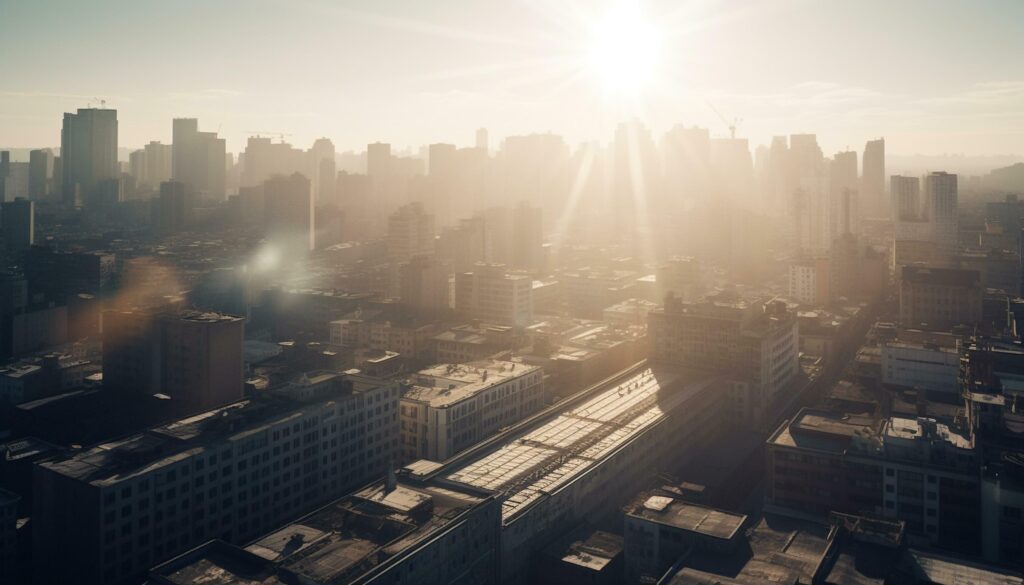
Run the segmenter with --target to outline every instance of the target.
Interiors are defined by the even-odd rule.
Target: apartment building
[[[319,371],[307,375],[265,397],[236,403],[36,465],[33,481],[33,540],[35,550],[61,550],[65,562],[51,563],[46,555],[39,555],[34,570],[38,580],[56,585],[86,582],[99,584],[124,583],[139,578],[148,568],[215,537],[236,543],[247,541],[384,474],[397,453],[399,384],[361,375]]]

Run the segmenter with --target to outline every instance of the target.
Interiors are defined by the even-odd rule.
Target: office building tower
[[[5,202],[7,199],[8,184],[11,174],[11,170],[10,151],[0,151],[0,203]]]
[[[414,374],[401,400],[401,453],[403,462],[409,463],[423,459],[445,461],[461,451],[490,437],[500,429],[520,421],[544,407],[544,390],[543,373],[540,367],[495,360],[462,364],[438,364]]]
[[[403,206],[389,216],[387,238],[388,255],[393,263],[406,262],[418,255],[431,255],[434,251],[434,217],[424,211],[422,203],[414,202]]]
[[[265,181],[263,189],[265,200],[265,236],[276,245],[285,248],[286,255],[291,253],[303,255],[314,249],[315,243],[314,218],[315,210],[311,192],[311,182],[303,175],[296,173],[289,176],[276,176]]]
[[[198,128],[198,120],[193,118],[173,119],[172,133],[173,137],[172,152],[172,179],[184,183],[187,193],[196,195],[199,199],[216,202],[223,201],[226,195],[225,161],[226,155],[226,142],[214,132],[200,132]]]
[[[859,234],[860,217],[859,206],[860,208],[858,165],[857,153],[853,151],[839,152],[834,156],[830,169],[830,189],[832,201],[832,215],[830,224],[832,240],[846,233]]]
[[[8,249],[12,251],[19,251],[28,248],[34,244],[35,212],[35,202],[19,198],[14,200],[0,204],[0,222],[3,232],[3,239]]]
[[[421,312],[429,314],[435,314],[449,309],[449,272],[447,265],[432,255],[417,255],[399,266],[399,299],[402,304]]]
[[[924,177],[924,192],[928,218],[931,225],[932,235],[932,241],[946,248],[955,248],[958,240],[958,194],[957,175],[943,172],[933,172]]]
[[[244,318],[214,313],[194,311],[140,310],[104,311],[103,358],[104,387],[112,390],[167,395],[175,404],[175,410],[182,415],[215,408],[241,399],[243,395],[243,354]]]
[[[334,197],[336,177],[335,146],[328,138],[319,138],[313,144],[307,155],[309,159],[309,176],[312,182],[314,201],[318,203],[334,201]]]
[[[710,160],[710,135],[708,129],[696,127],[688,128],[678,124],[668,131],[663,138],[661,151],[662,155],[661,165],[664,172],[664,187],[666,195],[674,201],[692,200],[708,196]]]
[[[136,187],[141,189],[144,185],[145,173],[145,152],[142,148],[129,153],[129,167],[128,174],[134,179]]]
[[[886,217],[889,207],[885,189],[885,144],[884,137],[876,140],[868,141],[865,146],[862,163],[861,187],[860,191],[865,213],[869,214],[873,217]]]
[[[972,325],[981,322],[984,290],[979,272],[974,270],[909,266],[903,266],[899,278],[900,325],[910,328],[942,329],[960,325]]]
[[[144,161],[143,165],[144,173],[139,186],[149,189],[155,188],[165,181],[171,180],[173,169],[173,146],[151,141],[143,147],[144,155]]]
[[[713,372],[727,377],[731,416],[736,424],[763,424],[767,414],[781,399],[797,378],[799,348],[796,316],[781,302],[753,303],[727,298],[722,294],[695,303],[667,302],[665,306],[648,314],[648,334],[651,339],[651,361]]]
[[[80,109],[75,113],[65,113],[61,135],[62,185],[63,198],[66,204],[75,206],[89,205],[91,201],[100,197],[99,189],[104,182],[120,179],[118,159],[118,125],[116,109]]]
[[[316,371],[293,383],[262,393],[260,397],[204,412],[38,465],[33,480],[32,536],[36,551],[61,551],[62,563],[52,563],[52,555],[38,555],[33,569],[38,582],[56,585],[84,584],[105,585],[139,582],[149,568],[215,537],[244,544],[384,475],[398,448],[398,403],[401,385],[356,374]]]
[[[157,224],[161,234],[173,234],[183,230],[189,221],[192,211],[189,197],[186,192],[184,184],[178,181],[165,181],[160,184],[159,203],[157,210]]]
[[[373,180],[382,178],[388,176],[391,172],[392,157],[390,144],[377,142],[367,145],[367,175]]]
[[[480,263],[475,266],[473,271],[455,274],[455,310],[467,317],[494,324],[521,327],[528,327],[533,322],[532,278],[526,275],[508,273],[504,265],[486,264]]]
[[[475,147],[489,154],[489,139],[488,130],[485,128],[477,128],[475,135]]]
[[[240,178],[241,186],[250,187],[261,185],[267,180],[278,175],[288,175],[299,173],[314,181],[315,176],[311,168],[310,155],[286,142],[273,142],[271,138],[257,135],[249,137],[243,156],[243,163]]]
[[[29,188],[28,196],[32,200],[39,200],[48,198],[53,193],[54,175],[54,155],[52,149],[39,149],[30,151]]]
[[[533,207],[524,200],[512,212],[511,225],[510,258],[512,267],[534,273],[542,272],[544,267],[543,248],[543,213],[541,207]]]

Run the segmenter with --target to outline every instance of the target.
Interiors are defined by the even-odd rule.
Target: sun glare
[[[656,27],[649,22],[635,1],[625,0],[614,5],[594,28],[590,60],[590,66],[603,82],[606,90],[630,93],[638,92],[650,84],[655,75],[659,56],[660,34]]]

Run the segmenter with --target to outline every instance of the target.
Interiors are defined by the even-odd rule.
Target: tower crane
[[[735,140],[735,135],[738,124],[743,120],[735,117],[731,123],[730,123],[728,119],[723,116],[715,106],[708,100],[707,104],[715,113],[730,131],[730,138]]]

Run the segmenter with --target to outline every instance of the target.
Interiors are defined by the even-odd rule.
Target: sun
[[[606,90],[623,93],[638,93],[654,80],[659,59],[661,36],[657,28],[646,19],[637,1],[624,0],[614,4],[604,17],[594,27],[589,62],[590,67],[602,81]]]

